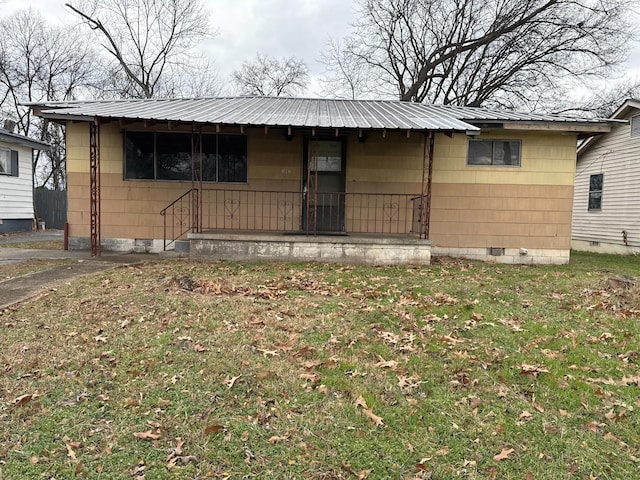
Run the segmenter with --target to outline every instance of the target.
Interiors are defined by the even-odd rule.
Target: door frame
[[[309,216],[307,211],[308,207],[307,199],[309,194],[308,175],[312,172],[308,172],[310,156],[310,147],[312,142],[332,141],[333,142],[337,141],[341,143],[341,158],[340,187],[341,191],[332,193],[341,193],[338,204],[340,215],[338,228],[330,230],[323,230],[313,229],[317,232],[329,234],[334,233],[345,233],[345,208],[346,176],[347,136],[340,136],[320,135],[315,137],[305,136],[303,140],[302,175],[301,181],[302,189],[301,199],[302,203],[301,213],[302,215],[301,222],[302,230],[307,233],[311,230],[307,224]],[[316,173],[318,179],[324,175],[338,176],[332,173]]]

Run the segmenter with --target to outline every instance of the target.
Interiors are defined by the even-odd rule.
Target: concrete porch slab
[[[317,261],[343,263],[392,265],[410,264],[429,265],[431,256],[431,241],[415,237],[387,235],[383,236],[375,235],[308,235],[263,233],[201,232],[187,235],[191,243],[189,257],[194,260],[240,260]]]

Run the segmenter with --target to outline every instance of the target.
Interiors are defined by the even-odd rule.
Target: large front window
[[[475,166],[520,166],[521,160],[521,154],[520,141],[498,140],[469,140],[467,165]]]
[[[245,135],[207,134],[199,134],[168,132],[146,132],[126,131],[124,135],[125,149],[125,179],[175,180],[189,180],[193,178],[213,182],[230,182],[243,183],[247,181],[247,141]],[[195,176],[191,170],[195,166]],[[192,152],[194,152],[194,158],[192,163]]]

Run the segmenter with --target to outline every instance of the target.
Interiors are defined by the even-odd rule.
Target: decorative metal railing
[[[424,233],[424,207],[427,197],[412,194],[354,193],[335,192],[311,193],[296,191],[272,191],[204,189],[202,193],[202,230],[269,231],[315,234],[323,233],[410,234],[420,235]]]
[[[165,251],[179,239],[189,232],[193,232],[197,231],[198,221],[198,210],[199,206],[198,189],[193,188],[188,191],[175,200],[160,212],[163,218],[164,243],[163,248]]]

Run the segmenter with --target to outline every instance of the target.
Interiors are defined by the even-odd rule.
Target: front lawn
[[[428,267],[383,267],[266,263],[198,263],[167,261],[115,269],[73,281],[33,301],[0,313],[0,479],[200,479],[204,478],[431,479],[623,479],[640,477],[640,289],[609,282],[611,276],[639,275],[640,258],[574,253],[569,266],[507,266],[446,259]]]

